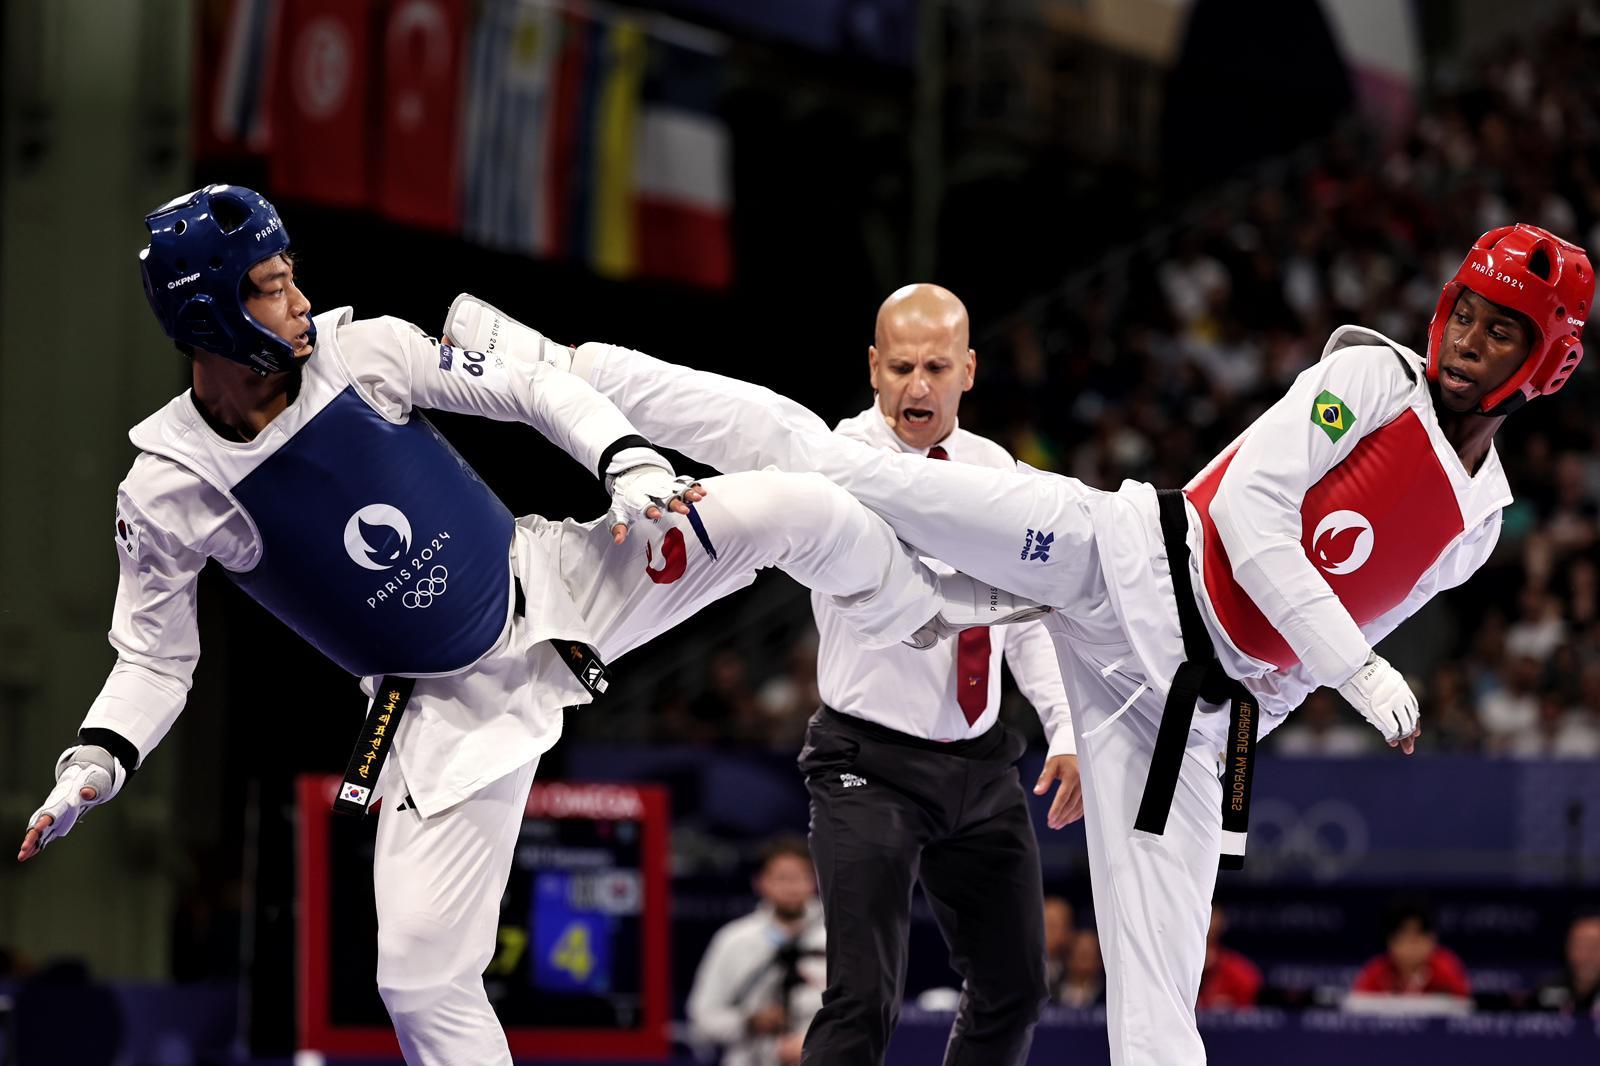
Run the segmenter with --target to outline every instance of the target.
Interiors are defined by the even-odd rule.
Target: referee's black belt
[[[392,740],[415,687],[415,678],[398,675],[387,675],[380,678],[357,742],[340,783],[333,807],[336,813],[359,815],[367,812],[379,773],[392,745]],[[588,691],[595,695],[603,694],[609,686],[609,673],[604,663],[592,647],[580,641],[555,639],[549,641],[556,653]],[[513,578],[515,616],[524,617],[526,613],[525,596],[519,579]]]
[[[1202,618],[1190,580],[1187,515],[1181,490],[1158,490],[1159,520],[1169,563],[1185,657],[1172,681],[1159,725],[1147,779],[1135,823],[1136,830],[1163,835],[1178,781],[1197,702],[1230,704],[1230,717],[1222,807],[1221,869],[1236,870],[1243,867],[1247,834],[1250,791],[1259,705],[1242,683],[1225,674]]]

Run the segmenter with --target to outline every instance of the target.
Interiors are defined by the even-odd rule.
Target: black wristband
[[[630,434],[619,438],[613,442],[602,452],[598,464],[597,473],[599,478],[603,481],[613,458],[621,451],[633,447],[653,448],[650,442],[642,436],[635,434]]]
[[[80,744],[100,746],[110,752],[122,765],[129,779],[136,772],[140,759],[140,754],[137,748],[123,736],[110,729],[94,727],[79,730],[78,739]]]

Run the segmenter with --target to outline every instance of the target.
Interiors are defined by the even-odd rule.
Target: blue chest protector
[[[269,611],[347,671],[359,676],[448,674],[470,666],[497,642],[510,615],[509,553],[515,524],[511,513],[419,412],[403,425],[391,424],[347,386],[278,450],[233,486],[232,493],[259,531],[262,552],[254,569],[228,575]]]

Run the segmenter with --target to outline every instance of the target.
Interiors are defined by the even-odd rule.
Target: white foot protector
[[[970,628],[1014,623],[1041,617],[1051,612],[1052,608],[962,574],[939,576],[937,583],[944,607],[903,643],[919,650],[931,647],[939,641]]]

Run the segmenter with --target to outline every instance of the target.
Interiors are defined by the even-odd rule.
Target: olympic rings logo
[[[1370,846],[1367,818],[1357,806],[1340,799],[1326,799],[1311,803],[1302,811],[1281,800],[1266,798],[1252,803],[1250,814],[1248,871],[1262,877],[1300,873],[1322,882],[1336,881],[1355,870],[1368,857]]]
[[[449,571],[443,566],[434,566],[429,572],[428,577],[419,580],[413,589],[406,592],[401,599],[405,607],[411,609],[424,609],[430,606],[435,597],[442,596],[447,590],[446,580]]]

